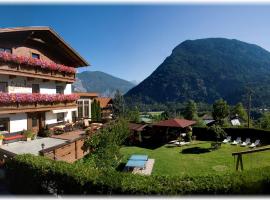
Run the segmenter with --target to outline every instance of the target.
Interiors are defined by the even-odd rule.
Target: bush
[[[95,134],[89,136],[85,141],[83,147],[84,151],[91,151],[91,154],[86,157],[84,161],[90,164],[95,167],[102,168],[108,168],[112,167],[113,168],[117,167],[121,160],[120,147],[126,140],[130,134],[127,122],[123,119],[118,119],[117,121],[112,123],[106,127],[98,130]]]
[[[213,125],[213,126],[207,128],[208,133],[210,134],[210,138],[213,138],[211,139],[218,142],[219,141],[223,141],[221,140],[225,139],[226,135],[226,133],[221,127],[217,125]]]
[[[52,132],[48,127],[47,125],[45,128],[43,127],[39,130],[38,135],[42,137],[48,137],[52,135]]]
[[[64,133],[64,130],[61,128],[54,127],[53,129],[53,133],[56,135],[60,135]]]
[[[27,138],[32,138],[34,134],[35,133],[31,130],[23,130],[23,135]]]
[[[81,163],[77,163],[71,164],[60,161],[55,161],[44,157],[27,154],[15,156],[13,159],[7,161],[6,165],[6,169],[8,180],[8,185],[11,192],[17,194],[42,194],[46,193],[63,194],[136,194],[146,195],[157,194],[169,195],[192,194],[269,194],[270,180],[270,167],[256,169],[240,172],[235,172],[223,174],[211,174],[203,176],[186,176],[182,177],[166,176],[144,176],[127,173],[119,172],[112,170],[98,170]]]

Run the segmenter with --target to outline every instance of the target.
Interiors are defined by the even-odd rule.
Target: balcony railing
[[[0,93],[0,114],[14,113],[27,112],[46,111],[54,109],[58,109],[73,108],[77,107],[76,102],[78,98],[78,96],[74,94],[67,95],[59,94],[54,94],[50,95],[46,94],[18,94]]]
[[[13,55],[9,53],[4,52],[0,52],[0,74],[4,74],[11,75],[21,76],[44,79],[60,81],[72,83],[75,81],[75,76],[76,72],[75,68],[57,64],[53,62],[50,62],[34,58],[30,58],[19,56]]]

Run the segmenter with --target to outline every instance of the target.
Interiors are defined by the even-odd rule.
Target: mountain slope
[[[132,98],[139,98],[145,103],[159,102],[163,103],[168,101],[175,102],[183,102],[189,99],[202,102],[212,103],[219,98],[223,98],[231,104],[246,100],[247,88],[254,90],[253,99],[253,104],[258,106],[263,105],[270,105],[270,53],[257,45],[245,43],[238,40],[233,40],[222,38],[210,38],[206,39],[190,40],[185,41],[179,45],[173,50],[171,55],[165,59],[163,63],[147,78],[138,85],[130,90],[125,96]]]
[[[120,92],[124,94],[125,93],[130,89],[135,86],[133,83],[127,81],[110,75],[103,72],[97,71],[83,71],[85,72],[78,73],[76,82],[73,85],[74,91],[79,91],[96,92],[100,93],[101,96],[107,96],[112,97],[118,88]]]

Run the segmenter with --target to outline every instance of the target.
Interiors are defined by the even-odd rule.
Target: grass
[[[162,146],[153,150],[134,146],[128,147],[122,147],[121,152],[124,156],[124,160],[125,164],[127,160],[132,154],[146,154],[151,158],[155,159],[154,167],[152,173],[154,175],[169,175],[173,176],[175,175],[179,176],[190,175],[203,175],[211,173],[225,173],[235,171],[236,159],[232,156],[232,152],[236,152],[246,150],[250,148],[246,147],[240,147],[239,145],[235,146],[228,144],[222,144],[221,148],[217,150],[211,151],[209,149],[211,145],[210,142],[197,141],[187,146],[181,147],[170,147],[167,145]],[[270,152],[267,151],[243,155],[244,170],[252,168],[256,168],[266,166],[270,166]]]

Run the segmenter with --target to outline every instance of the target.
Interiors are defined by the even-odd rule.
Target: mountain
[[[248,90],[252,89],[252,105],[257,106],[270,105],[270,53],[264,49],[256,45],[243,42],[235,39],[215,38],[207,38],[209,39],[186,40],[174,48],[170,56],[166,58],[162,64],[148,77],[135,87],[128,91],[126,95],[127,99],[139,99],[145,103],[150,103],[157,102],[161,103],[170,102],[183,102],[192,99],[198,102],[212,103],[219,98],[225,99],[228,103],[233,104],[241,101],[246,103]]]
[[[99,71],[83,71],[85,72],[78,73],[76,82],[73,85],[73,90],[75,91],[88,92],[97,92],[102,96],[113,97],[116,90],[118,89],[121,93],[125,94],[128,90],[135,86],[133,83],[127,81]]]

